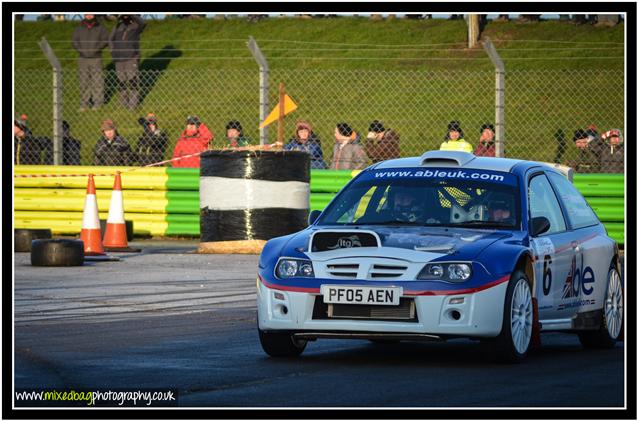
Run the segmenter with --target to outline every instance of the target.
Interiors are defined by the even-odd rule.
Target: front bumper
[[[387,320],[338,319],[313,318],[315,299],[321,295],[315,292],[310,292],[283,290],[268,286],[258,280],[258,292],[257,296],[259,329],[269,331],[285,331],[303,333],[315,332],[317,337],[369,337],[368,333],[385,333],[389,336],[400,334],[414,334],[430,336],[434,339],[447,336],[464,337],[494,337],[500,333],[503,320],[503,309],[507,282],[501,282],[491,287],[475,292],[444,295],[403,295],[407,298],[414,299],[417,317],[417,321]],[[463,304],[450,304],[452,298],[463,298]],[[461,317],[453,318],[453,312],[458,312]],[[356,332],[357,335],[347,334]]]

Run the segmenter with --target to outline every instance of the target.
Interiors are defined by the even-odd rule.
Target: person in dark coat
[[[80,105],[80,111],[83,111],[90,107],[95,110],[100,108],[103,104],[104,100],[102,56],[102,51],[108,44],[109,35],[107,30],[99,23],[95,15],[85,14],[84,18],[76,28],[72,37],[72,44],[75,50],[79,52],[78,65],[78,74],[81,100]]]
[[[70,126],[67,121],[63,121],[62,125],[63,133],[63,144],[62,165],[80,165],[80,160],[81,142],[73,137],[70,132]]]
[[[474,152],[475,156],[496,157],[495,136],[495,130],[493,125],[489,123],[486,123],[481,126],[480,131],[481,135],[477,146]]]
[[[375,120],[370,123],[365,148],[366,153],[373,163],[379,162],[385,160],[399,158],[400,156],[400,151],[399,146],[400,138],[399,134],[389,128],[385,128],[382,122]]]
[[[142,117],[137,121],[143,126],[144,130],[143,134],[139,138],[136,147],[136,154],[139,165],[147,165],[163,161],[168,142],[167,134],[162,131],[158,128],[156,115],[152,113],[148,113],[146,118]]]
[[[140,39],[141,34],[145,27],[145,23],[139,16],[133,15],[120,15],[110,37],[109,42],[112,57],[119,82],[120,100],[123,107],[133,109],[137,107],[139,102],[138,90],[139,86]]]
[[[579,129],[574,132],[573,139],[574,142],[579,151],[577,161],[569,163],[569,166],[573,168],[578,173],[595,173],[600,172],[600,161],[599,157],[600,151],[600,140],[595,126],[591,125],[587,130]]]
[[[14,165],[38,165],[43,163],[41,157],[43,149],[40,140],[34,137],[24,120],[20,119],[14,119]]]
[[[245,147],[250,145],[250,139],[244,135],[243,129],[241,123],[237,120],[230,120],[225,127],[226,131],[226,137],[227,143],[226,147],[232,148]]]
[[[306,152],[310,154],[311,158],[311,169],[326,169],[327,166],[323,158],[323,153],[318,136],[312,131],[312,127],[308,121],[298,121],[296,124],[295,134],[284,147],[284,150],[293,150]]]
[[[117,131],[115,123],[111,120],[104,120],[101,127],[103,135],[96,143],[94,157],[94,165],[107,166],[127,166],[132,165],[134,159],[130,145]]]

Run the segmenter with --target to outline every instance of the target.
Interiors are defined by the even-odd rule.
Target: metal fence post
[[[62,74],[60,62],[44,36],[39,43],[39,45],[52,67],[53,73],[53,159],[54,165],[62,165],[62,143],[63,135],[62,131],[63,111],[62,109],[63,105],[63,85]]]
[[[504,64],[490,40],[488,38],[483,44],[484,48],[495,67],[495,127],[496,131],[495,135],[496,157],[505,157],[505,68]]]
[[[474,48],[478,42],[479,34],[479,15],[475,14],[469,14],[465,16],[467,16],[468,33],[468,48]]]
[[[269,100],[268,96],[269,90],[269,68],[268,63],[261,51],[257,43],[251,35],[247,44],[247,45],[253,56],[259,65],[260,73],[260,77],[259,81],[260,85],[260,124],[266,118],[269,112]],[[268,126],[260,128],[260,145],[268,144]]]

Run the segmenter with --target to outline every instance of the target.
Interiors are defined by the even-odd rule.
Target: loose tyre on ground
[[[32,242],[31,255],[31,264],[34,266],[78,266],[83,265],[84,259],[84,244],[82,240],[59,239],[46,239],[42,240],[35,240]]]
[[[581,344],[586,348],[595,348],[604,349],[613,348],[620,337],[624,320],[623,293],[620,277],[616,269],[611,267],[608,276],[608,281],[604,304],[602,311],[602,322],[598,330],[582,332],[578,334]]]
[[[265,332],[259,329],[259,337],[262,347],[267,354],[273,357],[297,357],[303,352],[307,344],[307,341],[294,339],[291,334],[282,332]]]
[[[52,239],[52,233],[50,229],[14,229],[15,248],[15,252],[27,252],[31,251],[31,246],[32,240],[39,239]]]

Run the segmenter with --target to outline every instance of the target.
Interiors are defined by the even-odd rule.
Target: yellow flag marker
[[[262,128],[270,124],[275,121],[279,118],[279,104],[277,104],[271,112],[266,118],[260,125],[259,128]],[[297,109],[298,107],[290,97],[286,94],[284,97],[284,115],[286,115]]]

